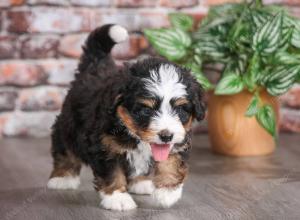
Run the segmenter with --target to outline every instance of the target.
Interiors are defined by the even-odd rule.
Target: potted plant
[[[260,0],[248,3],[228,4],[212,7],[207,16],[202,21],[198,27],[194,27],[193,17],[179,13],[174,13],[169,16],[172,27],[157,29],[147,29],[143,32],[158,53],[166,58],[190,69],[204,89],[209,90],[208,117],[209,134],[213,150],[219,153],[236,156],[262,155],[271,153],[275,147],[278,130],[279,105],[277,97],[287,92],[295,83],[300,82],[300,20],[289,15],[287,11],[282,7],[262,4]],[[215,86],[204,75],[207,64],[221,66],[219,80]]]

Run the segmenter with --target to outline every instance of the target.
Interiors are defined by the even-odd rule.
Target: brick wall
[[[141,34],[140,29],[147,27],[160,27],[168,25],[167,14],[172,11],[178,10],[190,13],[197,19],[201,19],[207,13],[209,6],[225,2],[224,0],[0,0],[0,7],[0,136],[18,136],[22,135],[35,136],[45,136],[49,134],[49,129],[63,102],[69,84],[72,79],[81,50],[81,45],[87,34],[92,29],[105,23],[117,23],[123,25],[129,29],[131,33],[129,41],[117,46],[113,51],[113,55],[117,62],[121,63],[125,60],[134,59],[141,55],[152,51],[145,39]],[[290,93],[282,97],[281,126],[284,131],[300,132],[300,86],[296,86]],[[300,15],[300,0],[264,0],[269,3],[287,4],[293,14]]]

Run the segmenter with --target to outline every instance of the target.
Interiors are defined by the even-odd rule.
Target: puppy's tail
[[[86,41],[83,47],[83,53],[79,67],[79,71],[82,72],[92,65],[98,65],[102,62],[110,64],[111,60],[109,55],[111,50],[115,44],[125,41],[128,37],[128,33],[126,29],[119,25],[112,24],[108,24],[100,27],[91,32]]]

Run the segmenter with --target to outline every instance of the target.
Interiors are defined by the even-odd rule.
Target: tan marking
[[[192,126],[193,118],[194,117],[190,116],[187,122],[187,124],[186,122],[183,126],[186,131],[186,132],[190,131]]]
[[[150,108],[153,108],[155,105],[155,100],[153,99],[138,99],[138,102],[141,103]]]
[[[66,155],[59,155],[54,157],[54,167],[52,172],[51,173],[50,178],[57,177],[71,176],[75,176],[79,175],[81,167],[81,160],[72,153],[71,151],[67,150],[66,153]]]
[[[188,169],[187,171],[187,167],[185,164],[181,159],[179,155],[170,155],[168,159],[166,161],[156,162],[153,182],[156,188],[175,187],[182,183],[185,179],[187,175]]]
[[[102,135],[101,137],[101,141],[103,145],[107,148],[108,152],[112,155],[111,156],[118,154],[123,154],[127,151],[126,150],[135,148],[137,146],[135,145],[121,145],[116,141],[114,136],[112,135]]]
[[[183,104],[187,104],[190,102],[185,98],[180,98],[176,100],[174,104],[176,106],[185,105]]]
[[[151,130],[147,130],[139,128],[135,123],[132,118],[127,111],[123,106],[118,106],[117,111],[117,113],[120,118],[124,124],[129,130],[130,132],[139,137],[143,140],[146,141],[150,141],[156,134],[155,132]]]
[[[113,172],[112,179],[109,180],[103,179],[100,177],[95,177],[94,184],[95,189],[98,191],[104,192],[106,194],[111,194],[115,191],[117,190],[120,192],[125,192],[126,190],[127,183],[126,178],[123,171],[120,167],[117,167]]]

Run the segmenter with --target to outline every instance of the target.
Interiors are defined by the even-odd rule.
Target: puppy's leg
[[[179,154],[169,156],[168,160],[159,162],[156,163],[155,168],[154,180],[153,181],[155,188],[153,194],[154,199],[156,200],[159,205],[166,208],[171,206],[175,203],[181,198],[182,192],[183,183],[185,179],[187,172],[187,167]]]
[[[54,163],[54,167],[51,173],[50,178],[47,184],[47,187],[53,189],[77,189],[80,184],[80,180],[79,176],[81,167],[81,161],[71,152],[67,150],[63,153],[54,153],[53,155]]]
[[[149,195],[153,193],[154,189],[154,185],[151,177],[145,176],[140,176],[131,180],[129,184],[128,190],[130,193],[139,194]]]
[[[100,204],[103,208],[112,210],[116,210],[123,211],[128,210],[135,209],[137,206],[131,196],[127,192],[127,183],[126,178],[122,169],[118,164],[107,161],[96,167],[92,167],[95,176],[94,185],[95,183],[95,188],[99,193],[101,201]]]

